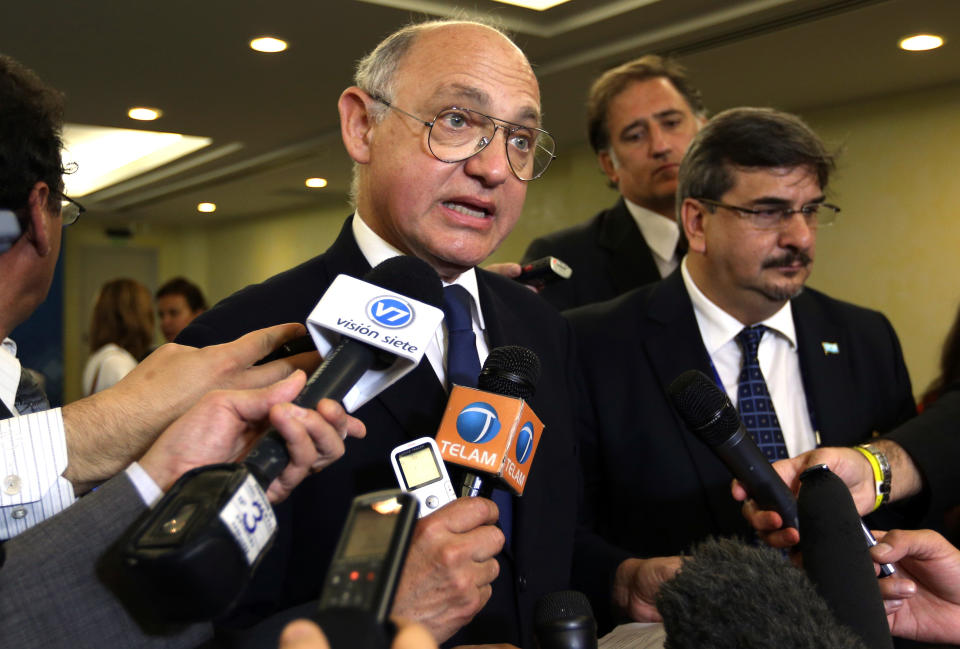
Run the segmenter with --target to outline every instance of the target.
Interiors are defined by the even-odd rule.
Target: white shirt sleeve
[[[0,539],[6,540],[47,519],[69,506],[76,500],[71,483],[61,476],[67,465],[67,451],[62,414],[60,408],[0,420]]]

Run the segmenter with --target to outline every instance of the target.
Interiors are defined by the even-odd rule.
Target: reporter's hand
[[[272,502],[280,502],[309,472],[320,470],[341,456],[344,451],[343,440],[348,435],[361,438],[365,433],[363,423],[347,415],[340,405],[330,400],[321,401],[316,412],[289,403],[301,390],[307,377],[298,371],[285,379],[268,387],[254,390],[211,392],[163,433],[139,462],[164,492],[184,473],[196,467],[223,462],[237,461],[246,455],[267,427],[268,420],[284,438],[291,458],[289,464],[266,492]]]
[[[889,532],[874,532],[880,542],[870,550],[874,561],[880,563],[897,563],[897,575],[878,580],[893,635],[924,642],[945,643],[960,643],[960,551],[939,534],[931,530],[894,530]]]
[[[502,275],[508,278],[513,279],[519,276],[522,272],[522,265],[518,263],[508,262],[490,264],[484,268],[485,270]],[[536,293],[540,293],[537,287],[528,284],[524,284],[527,288]]]
[[[303,619],[293,621],[285,627],[280,639],[279,649],[329,649],[329,645],[320,627],[310,620]],[[394,620],[398,627],[398,631],[391,645],[391,649],[437,649],[437,645],[428,631],[422,625]]]
[[[681,567],[682,561],[680,556],[668,556],[647,559],[633,558],[625,560],[618,566],[615,577],[612,596],[614,604],[634,621],[643,622],[660,622],[662,619],[654,603],[661,584],[672,578]]]
[[[252,365],[284,343],[304,334],[304,326],[296,324],[285,324],[252,332],[232,342],[200,349],[169,343],[158,348],[115,386],[64,407],[63,414],[68,451],[68,464],[64,476],[72,482],[77,493],[82,493],[119,472],[131,462],[141,456],[163,430],[208,392],[215,389],[241,389],[262,387],[282,379],[298,368],[309,372],[319,364],[319,356],[313,352],[279,360],[260,366]]]
[[[475,616],[487,602],[492,592],[491,583],[499,573],[499,565],[495,557],[503,547],[504,535],[495,525],[499,511],[492,501],[482,498],[459,498],[417,522],[395,599],[392,615],[424,624],[439,644],[445,641]]]
[[[850,489],[859,514],[863,515],[872,511],[875,500],[875,490],[874,475],[869,461],[856,449],[845,447],[822,447],[791,458],[777,461],[771,465],[795,495],[799,492],[800,482],[799,476],[808,468],[818,464],[826,464]],[[746,491],[740,482],[734,479],[731,489],[734,500],[743,501],[742,514],[768,545],[778,548],[790,547],[799,543],[799,532],[793,527],[781,529],[783,522],[779,513],[769,510],[761,510],[752,499],[748,499]]]

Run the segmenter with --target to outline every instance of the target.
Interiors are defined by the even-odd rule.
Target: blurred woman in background
[[[88,360],[83,373],[83,395],[87,396],[113,386],[136,366],[139,361],[151,351],[154,327],[152,296],[147,288],[135,280],[123,278],[109,281],[102,286],[91,318],[90,337],[91,356]]]

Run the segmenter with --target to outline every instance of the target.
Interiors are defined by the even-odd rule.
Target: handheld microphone
[[[543,596],[537,601],[534,616],[534,632],[538,649],[597,649],[598,644],[596,623],[590,603],[586,596],[578,591],[569,590],[550,593]]]
[[[850,628],[872,649],[886,648],[891,649],[893,645],[873,563],[863,536],[862,523],[849,490],[843,482],[824,465],[817,465],[806,470],[800,476],[801,484],[798,496],[799,519],[803,530],[799,546],[802,553],[804,569],[839,621]]]
[[[675,407],[689,428],[713,450],[761,508],[776,511],[781,515],[784,527],[799,528],[796,499],[743,427],[737,412],[725,393],[714,384],[706,375],[696,370],[688,370],[675,379],[667,389]]]
[[[195,469],[183,475],[142,522],[136,525],[122,545],[123,571],[143,594],[130,603],[131,612],[169,621],[190,622],[209,619],[225,612],[239,596],[276,536],[276,519],[264,491],[290,461],[283,437],[272,428],[241,464],[221,464]],[[350,278],[347,284],[355,296],[352,311],[342,298],[334,302],[341,320],[347,319],[355,325],[328,354],[293,403],[311,409],[323,398],[343,400],[368,373],[384,372],[401,363],[406,365],[393,373],[391,381],[376,379],[380,390],[413,368],[442,319],[442,287],[438,276],[427,263],[412,257],[397,257],[387,260],[369,272],[363,282]],[[406,359],[397,359],[392,351],[398,338],[406,348]],[[397,321],[418,325],[409,327],[401,338]],[[144,612],[136,610],[141,599],[148,599]],[[320,304],[330,304],[327,290]],[[367,312],[369,323],[355,313]],[[377,328],[378,319],[388,323]]]
[[[539,360],[533,351],[520,346],[506,346],[493,349],[485,361],[478,380],[479,389],[453,386],[436,438],[443,460],[466,470],[460,489],[460,496],[489,496],[495,486],[505,486],[518,496],[523,493],[529,472],[544,426],[526,402],[534,393],[540,372]]]

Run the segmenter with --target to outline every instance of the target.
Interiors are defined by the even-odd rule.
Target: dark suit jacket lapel
[[[714,381],[714,373],[696,321],[691,300],[688,296],[679,268],[669,276],[657,284],[651,297],[646,316],[644,346],[662,389],[662,398],[668,400],[667,388],[674,379],[687,370],[694,369],[701,371]],[[679,433],[701,480],[701,486],[717,483],[719,477],[725,480],[730,476],[708,445],[690,432],[679,415],[668,402],[676,427],[672,429]],[[710,512],[722,512],[730,509],[731,498],[728,494],[704,488]]]
[[[396,420],[398,427],[404,430],[409,438],[435,435],[447,400],[447,395],[428,360],[424,356],[416,368],[381,394],[377,399],[391,414]],[[358,246],[352,232],[352,216],[346,222],[337,239],[325,255],[330,281],[338,274],[348,274],[362,279],[371,268]],[[377,431],[368,431],[373,435]]]
[[[853,390],[855,384],[848,354],[849,345],[845,335],[845,329],[828,319],[816,301],[805,293],[790,301],[796,329],[800,368],[809,409],[813,412],[815,430],[819,432],[822,445],[837,444],[836,434],[845,432],[844,414],[848,405],[857,398]],[[822,343],[835,343],[837,353],[826,353]]]
[[[617,294],[622,293],[645,283],[651,278],[659,278],[659,272],[649,247],[624,202],[622,197],[608,213],[602,224],[598,244],[611,252],[610,272]]]

